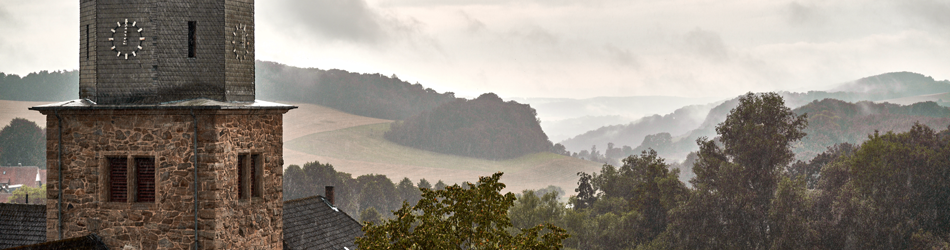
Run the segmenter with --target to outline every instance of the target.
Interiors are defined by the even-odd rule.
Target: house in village
[[[284,249],[333,249],[340,250],[347,249],[352,250],[356,249],[355,238],[363,235],[361,224],[341,210],[334,206],[334,195],[332,187],[327,187],[326,196],[315,196],[287,201],[284,204]]]
[[[47,171],[34,166],[4,166],[0,168],[0,203],[7,203],[12,195],[12,192],[22,187],[28,187],[37,188],[45,184]],[[42,201],[46,197],[32,197],[33,201],[30,203],[35,203],[38,201]]]

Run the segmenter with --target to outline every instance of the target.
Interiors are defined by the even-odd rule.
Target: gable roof
[[[0,167],[0,183],[9,183],[11,185],[21,184],[25,186],[38,187],[36,180],[39,173],[41,180],[45,185],[46,181],[45,171],[41,171],[37,166],[14,166],[12,167]]]
[[[356,249],[355,238],[363,235],[361,224],[342,211],[332,206],[321,196],[310,197],[286,201],[283,206],[283,229],[285,249],[345,249]]]
[[[46,209],[46,205],[10,204],[0,203],[0,249],[46,242]]]

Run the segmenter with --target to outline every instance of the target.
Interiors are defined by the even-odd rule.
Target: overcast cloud
[[[686,0],[652,1],[600,0],[593,1],[543,0],[256,0],[256,59],[275,61],[300,67],[335,68],[358,72],[392,75],[436,89],[471,96],[490,91],[506,97],[563,97],[584,98],[598,96],[663,95],[689,97],[730,97],[749,91],[793,90],[798,91],[831,89],[833,84],[893,71],[912,71],[946,80],[950,74],[950,0],[818,1]],[[21,74],[41,70],[78,68],[78,1],[44,0],[0,0],[0,71]]]

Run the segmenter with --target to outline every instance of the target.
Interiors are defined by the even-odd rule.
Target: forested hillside
[[[946,128],[950,123],[950,108],[940,106],[933,102],[926,102],[909,105],[901,105],[886,103],[861,102],[853,103],[832,99],[825,99],[820,101],[815,101],[793,110],[797,114],[808,114],[809,125],[804,131],[808,134],[798,143],[794,144],[792,148],[797,160],[805,160],[810,159],[825,151],[828,147],[841,143],[859,144],[868,139],[868,135],[878,131],[885,131],[904,132],[917,122],[935,128]],[[711,138],[715,136],[716,119],[709,119],[703,126],[682,137],[675,140],[652,140],[656,135],[647,136],[642,144],[632,151],[640,152],[649,148],[655,149],[661,156],[680,159],[687,154],[698,149],[695,140],[704,136]],[[710,112],[710,117],[722,117],[721,109],[717,108]]]
[[[286,168],[284,175],[283,188],[283,197],[285,201],[317,195],[324,195],[326,186],[334,186],[335,200],[334,205],[358,220],[379,222],[380,219],[391,217],[390,211],[398,209],[404,201],[413,204],[422,198],[419,188],[441,189],[446,186],[441,180],[433,184],[424,179],[419,180],[418,185],[406,177],[397,184],[386,176],[373,174],[354,177],[350,173],[338,172],[331,163],[309,162],[302,166],[292,165]]]
[[[695,176],[688,179],[692,187],[688,188],[678,178],[681,173],[652,150],[628,157],[619,165],[605,165],[599,172],[579,173],[578,194],[570,199],[570,210],[554,213],[543,213],[566,205],[554,202],[527,204],[521,210],[538,211],[527,216],[565,228],[572,237],[565,240],[565,246],[572,249],[946,249],[950,242],[950,171],[950,131],[913,123],[899,129],[906,132],[883,131],[872,133],[862,144],[837,144],[809,161],[790,164],[794,158],[792,147],[802,139],[811,125],[802,114],[805,110],[791,111],[776,93],[745,94],[723,123],[715,126],[717,140],[699,139],[700,149],[690,160]],[[933,103],[910,106],[864,103],[852,104],[834,99],[807,105],[813,111],[836,110],[833,114],[860,116],[869,109],[874,114],[916,115],[922,117],[947,115],[945,109],[932,109]]]
[[[456,99],[452,92],[440,93],[419,84],[411,84],[401,80],[394,76],[390,77],[377,74],[360,74],[337,69],[325,70],[310,68],[297,68],[273,62],[256,61],[257,99],[294,102],[310,103],[329,107],[353,114],[384,119],[404,119]]]
[[[310,103],[329,107],[353,114],[384,119],[404,119],[442,104],[456,99],[452,92],[438,93],[417,83],[411,84],[394,77],[383,76],[379,74],[359,74],[336,69],[328,70],[309,68],[305,69],[283,65],[279,63],[256,61],[256,98],[263,100]],[[0,74],[0,99],[22,101],[61,101],[78,99],[78,70],[70,71],[42,71],[24,76]]]
[[[608,144],[629,145],[634,148],[633,152],[640,152],[653,145],[643,145],[645,136],[655,136],[664,132],[671,135],[670,145],[660,145],[664,150],[655,148],[660,156],[678,160],[682,159],[690,152],[698,150],[695,139],[705,136],[711,138],[715,136],[715,126],[724,121],[728,112],[738,104],[738,98],[734,98],[705,109],[709,112],[704,114],[705,118],[694,127],[683,130],[683,124],[687,124],[682,120],[683,108],[665,116],[654,115],[625,125],[610,125],[582,134],[561,142],[569,151],[580,151],[595,146],[602,149]],[[874,101],[936,93],[950,92],[950,80],[936,81],[932,78],[920,74],[907,72],[894,72],[860,79],[840,86],[838,92],[812,91],[802,93],[790,92],[776,92],[784,99],[787,106],[794,109],[817,101],[831,98],[847,102]],[[803,152],[802,157],[811,157],[833,144],[821,143],[821,147],[811,147]],[[890,118],[882,116],[861,117],[870,125],[880,123],[871,120]],[[886,126],[907,128],[914,121],[899,123],[893,121]],[[856,136],[859,140],[849,142],[856,143],[872,131],[859,131],[864,134]],[[930,103],[927,110],[940,108],[938,103]],[[916,116],[923,115],[917,113],[901,113],[905,115]],[[924,122],[929,125],[938,125],[940,124]],[[803,143],[807,142],[811,138],[804,138]],[[660,116],[666,119],[655,119]],[[897,107],[891,103],[889,107]],[[916,106],[918,110],[924,106]],[[618,161],[620,157],[612,159]]]
[[[910,96],[950,92],[950,80],[936,81],[931,77],[916,73],[910,72],[895,72],[862,78],[850,83],[843,84],[833,89],[834,92],[846,92],[859,93],[867,100],[880,100]]]
[[[426,111],[402,121],[393,123],[390,131],[386,132],[385,138],[398,144],[436,152],[486,159],[509,159],[531,153],[550,151],[553,146],[541,129],[534,110],[530,106],[512,101],[505,102],[493,93],[486,93],[473,100],[461,99],[444,104],[430,111]]]
[[[831,99],[819,100],[793,110],[797,114],[808,114],[809,126],[804,130],[808,135],[802,140],[801,144],[793,147],[797,159],[804,160],[813,158],[831,146],[841,143],[859,144],[869,139],[868,135],[873,134],[877,131],[885,131],[904,132],[916,123],[939,129],[950,125],[950,108],[942,107],[933,102],[924,102],[905,106],[887,103],[880,103],[864,102],[852,103]]]
[[[69,71],[42,71],[28,74],[22,77],[18,75],[8,75],[4,73],[0,73],[0,99],[6,100],[23,101],[47,101],[51,102],[78,99],[78,82],[79,74],[77,70]]]

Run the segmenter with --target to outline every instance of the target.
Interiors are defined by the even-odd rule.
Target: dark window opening
[[[248,159],[247,154],[239,154],[238,159],[238,187],[239,199],[248,199],[248,193],[246,192],[247,180],[247,171]]]
[[[128,163],[126,158],[122,157],[110,157],[108,159],[110,170],[110,176],[109,180],[110,184],[110,201],[115,202],[128,202],[128,181],[127,177],[128,169],[127,167]]]
[[[89,25],[86,25],[85,28],[85,39],[86,47],[85,56],[86,60],[89,60],[90,50],[91,49],[90,38]]]
[[[261,176],[262,172],[261,165],[261,154],[253,154],[251,157],[250,176],[249,174],[251,187],[250,189],[252,197],[262,197],[261,182]]]
[[[188,57],[191,58],[195,58],[196,56],[196,42],[197,38],[196,33],[196,21],[188,21]]]
[[[135,158],[136,172],[136,202],[155,202],[155,163],[153,158]]]
[[[262,197],[263,191],[262,187],[263,159],[262,154],[238,154],[238,187],[239,199],[247,199],[250,197]]]

